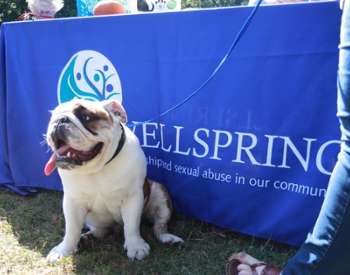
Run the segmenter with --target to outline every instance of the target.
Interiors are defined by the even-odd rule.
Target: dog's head
[[[102,168],[112,156],[121,137],[123,131],[121,123],[126,123],[127,119],[126,112],[119,102],[112,100],[98,102],[94,102],[85,100],[74,100],[57,106],[52,112],[46,135],[46,140],[53,152],[53,154],[45,167],[45,174],[49,176],[56,167],[67,170],[86,171],[92,172]]]

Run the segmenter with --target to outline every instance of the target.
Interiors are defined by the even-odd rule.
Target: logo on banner
[[[99,101],[109,99],[115,99],[122,103],[122,91],[120,79],[117,71],[111,61],[101,53],[90,50],[83,50],[85,51],[80,51],[73,55],[67,63],[61,73],[58,84],[58,102],[61,103],[69,101],[73,99],[85,99],[93,101]]]

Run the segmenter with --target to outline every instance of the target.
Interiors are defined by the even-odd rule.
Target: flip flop
[[[237,259],[229,259],[225,267],[226,275],[238,275],[238,271],[237,267],[241,264],[245,264],[249,266],[252,271],[254,275],[257,274],[256,268],[260,266],[265,266],[261,272],[261,275],[278,275],[282,272],[281,271],[278,267],[261,262],[251,265],[244,263]]]

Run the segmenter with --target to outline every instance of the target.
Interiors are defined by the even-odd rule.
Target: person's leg
[[[338,110],[337,115],[340,121],[342,141],[341,150],[338,157],[338,161],[334,169],[330,178],[327,193],[317,220],[312,233],[308,235],[307,239],[295,255],[287,263],[283,269],[282,275],[306,275],[310,274],[321,275],[346,275],[350,274],[350,260],[348,254],[350,247],[350,0],[346,0],[344,6],[342,18],[338,75],[338,93],[337,106]],[[238,259],[243,265],[238,266],[239,274],[254,274],[248,266],[260,262],[249,256],[236,254],[233,258]],[[264,267],[260,265],[256,270],[259,275]]]
[[[311,274],[320,275],[350,275],[350,263],[348,251],[350,250],[350,169],[345,167],[342,162],[343,162],[339,156],[339,160],[336,165],[331,176],[326,196],[317,220],[312,233],[308,235],[307,239],[297,252],[287,263],[283,269],[282,275],[307,275]],[[247,271],[255,264],[262,262],[242,253],[234,254],[233,258],[244,264],[233,268],[240,270],[239,275],[247,274],[246,275],[260,274],[264,268],[261,264],[256,269],[256,273]],[[348,161],[350,160],[350,155],[346,153],[347,157]],[[270,274],[279,274],[277,272]],[[232,271],[231,274],[236,274]]]
[[[350,209],[349,205],[350,199],[350,176],[349,169],[344,166],[339,160],[332,174],[326,196],[312,233],[308,237],[305,242],[297,252],[287,263],[282,272],[283,275],[304,275],[308,274],[343,275],[350,274],[350,261],[347,265],[347,261],[344,257],[348,252],[340,247],[350,249],[350,217]],[[332,273],[326,272],[321,267],[330,266]],[[343,258],[343,261],[331,261],[336,258]],[[340,235],[341,232],[345,232],[345,236]],[[344,273],[344,270],[348,270],[348,273]]]
[[[346,254],[350,247],[350,1],[346,0],[344,7],[342,18],[338,75],[338,93],[337,106],[338,110],[337,115],[340,121],[342,140],[341,150],[338,157],[338,161],[332,173],[329,184],[326,196],[317,220],[312,233],[298,251],[294,257],[290,259],[284,268],[282,274],[285,275],[296,274],[301,275],[305,274],[330,275],[341,275],[350,274],[350,263],[349,258]]]

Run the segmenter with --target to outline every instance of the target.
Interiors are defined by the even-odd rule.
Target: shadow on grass
[[[231,253],[244,250],[255,255],[261,259],[281,266],[295,250],[286,246],[237,234],[179,215],[174,216],[169,226],[170,231],[182,237],[186,242],[182,245],[168,245],[162,244],[155,240],[150,225],[143,224],[141,228],[143,238],[151,245],[151,254],[144,261],[129,261],[123,249],[123,235],[122,230],[101,240],[94,240],[87,245],[81,246],[78,252],[67,261],[62,261],[56,265],[62,273],[91,274],[128,274],[224,274],[224,262]],[[45,191],[31,197],[22,197],[0,189],[0,220],[4,218],[12,226],[12,231],[21,246],[25,247],[34,252],[39,252],[44,258],[52,247],[60,242],[64,234],[64,220],[61,208],[62,193]]]

